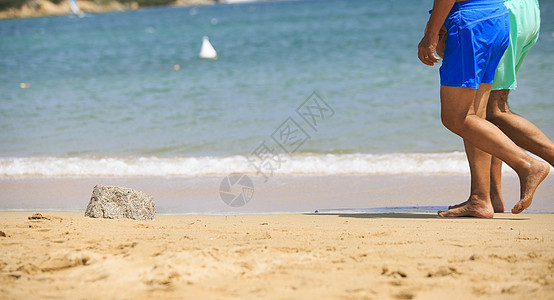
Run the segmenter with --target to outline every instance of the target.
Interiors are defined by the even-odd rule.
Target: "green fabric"
[[[540,20],[540,13],[538,0],[504,0],[504,3],[508,9],[510,14],[510,42],[496,70],[492,90],[508,89],[512,90],[517,87],[516,75],[522,65],[523,61],[529,50],[536,42],[539,36]]]

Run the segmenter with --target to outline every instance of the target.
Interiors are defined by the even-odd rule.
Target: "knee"
[[[494,107],[491,109],[490,110],[488,106],[487,108],[486,119],[491,122],[491,123],[496,124],[501,117],[503,112],[496,107]]]
[[[511,114],[507,101],[509,90],[498,90],[496,91],[492,91],[490,95],[489,100],[486,111],[486,119],[491,122],[496,124],[501,118],[507,114]]]
[[[464,120],[459,118],[456,118],[450,115],[446,114],[442,113],[444,114],[441,114],[441,120],[443,125],[448,129],[454,133],[459,134],[462,132],[464,125]]]
[[[507,106],[503,108],[498,106],[495,106],[491,107],[487,107],[486,118],[488,121],[496,125],[503,120],[504,117],[508,117],[508,115],[512,114],[512,113]]]

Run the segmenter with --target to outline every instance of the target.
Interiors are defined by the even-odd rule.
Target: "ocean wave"
[[[211,156],[195,157],[36,157],[0,158],[0,176],[158,176],[199,176],[226,175],[232,173],[257,174],[260,169],[266,176],[289,175],[317,175],[376,174],[468,174],[469,169],[464,152],[452,152],[450,153],[402,153],[380,154],[321,154],[283,155],[264,160],[239,156],[215,157]],[[510,168],[505,167],[503,172],[513,172]]]

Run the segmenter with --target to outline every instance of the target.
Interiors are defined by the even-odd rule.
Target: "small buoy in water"
[[[217,53],[209,41],[208,37],[204,35],[201,49],[199,55],[200,58],[209,59],[217,59]]]

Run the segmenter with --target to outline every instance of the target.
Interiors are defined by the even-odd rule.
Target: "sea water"
[[[88,14],[83,18],[67,16],[0,21],[0,176],[196,176],[259,172],[251,157],[273,161],[272,172],[284,174],[390,174],[449,173],[466,174],[468,170],[461,139],[444,128],[440,121],[438,67],[424,66],[417,58],[417,47],[432,5],[430,0],[371,1],[367,0],[331,1],[315,0],[249,3],[233,5],[221,4],[183,8],[167,7],[101,14]],[[554,99],[552,91],[554,55],[554,1],[541,1],[542,24],[539,41],[529,54],[518,76],[518,89],[510,94],[510,103],[514,111],[528,118],[550,137],[554,137]],[[202,60],[198,56],[203,36],[208,36],[219,56],[217,60]],[[309,104],[320,104],[320,110],[313,109],[314,119],[303,113]],[[280,143],[286,132],[295,134],[287,146]]]

